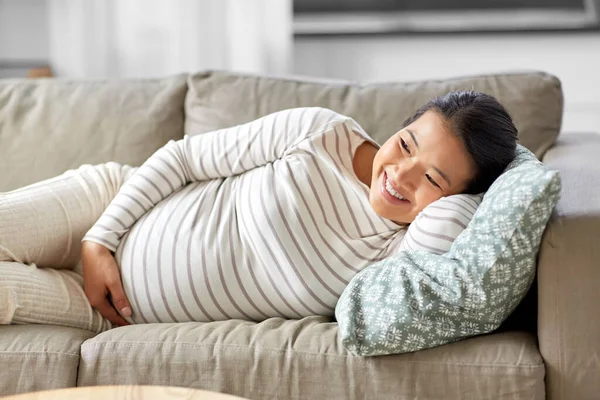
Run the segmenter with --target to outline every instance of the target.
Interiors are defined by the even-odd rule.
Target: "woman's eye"
[[[410,150],[407,144],[404,140],[404,139],[401,138],[400,140],[401,142],[401,146],[409,153],[407,154],[411,154]]]
[[[428,174],[425,175],[426,177],[429,181],[429,182],[438,188],[440,188],[441,190],[441,188],[432,177]]]

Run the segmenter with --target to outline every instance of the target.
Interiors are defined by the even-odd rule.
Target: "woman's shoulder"
[[[321,133],[324,129],[334,125],[343,123],[350,118],[342,114],[331,109],[317,106],[318,107],[302,107],[289,110],[298,118],[298,122],[307,127],[311,131]]]

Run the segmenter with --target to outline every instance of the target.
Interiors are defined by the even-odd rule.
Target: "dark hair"
[[[405,127],[416,120],[428,111],[433,111],[444,118],[450,130],[460,139],[475,165],[476,169],[473,179],[469,183],[464,193],[474,194],[485,192],[513,159],[515,155],[518,131],[506,109],[492,96],[483,93],[472,91],[454,91],[433,99],[417,110],[414,115],[404,122]]]

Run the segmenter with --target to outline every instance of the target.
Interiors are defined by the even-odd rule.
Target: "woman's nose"
[[[397,184],[411,191],[414,191],[416,187],[418,174],[418,170],[417,166],[413,163],[408,160],[396,165],[394,171],[398,181]]]

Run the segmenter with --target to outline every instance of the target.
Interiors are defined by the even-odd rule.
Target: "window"
[[[599,30],[600,0],[413,0],[294,0],[294,29],[296,34],[357,34],[395,32],[461,32],[506,31],[574,30]]]

